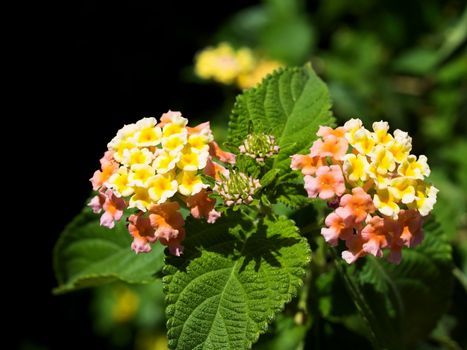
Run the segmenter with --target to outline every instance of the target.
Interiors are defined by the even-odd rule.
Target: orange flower
[[[183,248],[180,243],[184,238],[185,234],[184,225],[184,220],[179,210],[181,206],[176,202],[166,202],[161,204],[152,206],[149,211],[150,212],[149,217],[151,225],[155,230],[154,235],[161,243],[168,246],[172,254],[180,256],[183,250]]]
[[[103,156],[100,160],[101,166],[101,170],[96,170],[93,175],[93,176],[90,180],[92,184],[93,190],[97,190],[117,171],[119,167],[117,163],[113,160],[114,151],[106,151]]]
[[[215,141],[213,141],[209,143],[210,148],[209,152],[212,157],[216,157],[217,158],[221,161],[225,163],[235,164],[236,158],[234,154],[229,152],[223,151]]]
[[[204,189],[196,194],[187,198],[186,201],[187,206],[190,210],[192,216],[197,219],[206,218],[208,223],[213,223],[222,215],[214,209],[216,203],[215,199],[209,197],[209,192],[205,189]]]
[[[128,228],[129,232],[133,238],[133,243],[132,241],[131,247],[136,253],[149,252],[152,250],[150,243],[157,241],[154,235],[154,230],[148,217],[143,216],[144,212],[139,212],[138,214],[134,214],[129,217],[129,223]]]
[[[386,231],[385,220],[378,216],[373,216],[368,222],[361,232],[361,235],[365,242],[362,247],[364,251],[377,257],[382,257],[383,253],[382,248],[387,247],[388,243],[386,235]]]
[[[331,157],[334,161],[341,161],[346,153],[348,148],[348,141],[344,138],[340,138],[333,135],[328,135],[323,141],[319,139],[315,141],[310,149],[310,156],[314,157],[318,156],[323,158],[327,157]]]
[[[349,220],[345,220],[334,212],[332,212],[326,217],[325,222],[327,228],[321,228],[321,235],[324,237],[325,241],[333,246],[337,245],[338,239],[346,240],[351,238],[353,233],[353,229],[352,224]]]
[[[307,174],[304,178],[305,184],[305,188],[310,198],[316,198],[319,193],[319,198],[324,199],[331,199],[334,195],[341,196],[345,192],[345,188],[344,179],[342,172],[339,166],[335,165],[331,165],[330,167],[324,166],[320,167],[316,172],[316,177],[313,177]]]
[[[338,138],[342,138],[346,135],[345,134],[346,131],[344,127],[338,127],[335,129],[325,126],[320,126],[318,132],[315,134],[325,139],[330,135],[334,136]]]
[[[217,181],[221,179],[220,175],[227,176],[228,172],[226,168],[219,164],[215,162],[210,158],[208,158],[204,171],[205,175],[212,177]]]
[[[399,212],[398,222],[401,227],[402,232],[400,236],[405,246],[410,247],[414,247],[421,243],[424,235],[423,230],[423,218],[417,210],[412,209],[410,210],[403,210]]]
[[[302,155],[299,154],[291,156],[291,170],[301,170],[303,175],[315,175],[317,169],[323,165],[324,165],[323,159],[320,156],[312,157],[309,155]]]
[[[347,250],[343,251],[341,255],[344,260],[349,264],[353,263],[354,262],[360,257],[364,256],[367,254],[363,249],[363,245],[366,241],[360,236],[362,235],[355,235],[350,239],[346,240],[346,244]]]
[[[351,216],[356,224],[363,222],[366,219],[367,215],[373,213],[376,209],[373,202],[372,198],[360,187],[352,188],[352,194],[346,194],[341,198],[340,203],[340,207],[336,209],[336,213],[345,219]]]

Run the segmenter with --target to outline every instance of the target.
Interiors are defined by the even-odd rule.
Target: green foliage
[[[383,260],[367,256],[363,270],[353,273],[353,277],[348,276],[348,281],[351,285],[351,295],[367,321],[379,345],[391,349],[400,349],[411,348],[418,342],[427,337],[436,325],[438,320],[447,309],[451,295],[452,281],[452,268],[451,247],[438,224],[432,219],[425,224],[425,238],[422,244],[414,249],[404,249],[401,263],[397,265],[391,264]]]
[[[283,218],[272,221],[267,219],[252,222],[232,215],[211,226],[205,225],[193,220],[187,220],[187,229],[190,233],[185,241],[185,254],[180,258],[169,256],[166,260],[164,283],[167,297],[168,334],[170,349],[213,349],[217,348],[232,349],[249,348],[267,328],[277,312],[296,294],[310,257],[310,251],[307,243],[299,234],[292,221]]]
[[[126,223],[124,219],[117,223],[115,228],[111,230],[99,225],[99,216],[93,213],[89,208],[85,208],[64,230],[54,249],[54,268],[59,285],[53,292],[58,293],[63,293],[86,287],[94,286],[118,280],[130,283],[145,283],[153,281],[157,273],[161,270],[163,263],[163,248],[160,244],[154,245],[151,253],[137,255],[130,249],[131,238],[126,227]]]
[[[238,97],[230,118],[228,139],[231,144],[238,146],[246,137],[250,131],[250,125],[255,132],[262,132],[274,135],[281,150],[275,161],[274,166],[283,169],[289,167],[289,155],[306,152],[316,138],[315,134],[318,129],[319,125],[329,125],[334,122],[330,111],[331,103],[326,85],[320,80],[311,67],[308,65],[302,68],[289,68],[280,70],[267,77],[258,87],[248,90]]]

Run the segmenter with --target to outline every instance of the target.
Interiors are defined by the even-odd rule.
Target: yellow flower
[[[237,84],[241,89],[245,89],[253,87],[261,82],[266,76],[274,71],[279,68],[283,66],[283,64],[277,61],[264,59],[258,62],[252,71],[243,73],[238,76]]]
[[[418,161],[415,155],[409,155],[406,160],[399,165],[398,170],[399,175],[422,180],[430,174],[430,169],[427,163],[427,157],[423,155],[419,156]]]
[[[136,164],[131,167],[131,170],[128,177],[128,181],[131,186],[146,187],[147,187],[147,182],[149,178],[155,174],[155,171],[153,167],[149,165],[141,164]]]
[[[183,171],[178,174],[177,178],[178,186],[178,191],[182,194],[186,196],[194,195],[201,191],[204,187],[205,188],[209,187],[203,183],[201,177],[197,173],[197,171]]]
[[[164,150],[159,153],[156,157],[153,163],[153,166],[157,173],[164,174],[170,171],[175,168],[176,164],[180,159],[180,153],[176,154],[174,153],[170,153]]]
[[[136,124],[128,124],[123,127],[118,131],[116,136],[107,144],[108,148],[111,149],[116,150],[121,142],[126,141],[133,137],[136,131],[137,131]]]
[[[149,196],[147,188],[137,187],[135,187],[135,191],[134,195],[130,198],[129,204],[129,208],[137,208],[142,211],[145,212],[154,204]]]
[[[395,198],[405,204],[412,203],[415,199],[415,191],[416,181],[412,179],[404,177],[398,177],[391,180],[391,184],[390,185],[389,190]]]
[[[112,308],[112,316],[115,321],[119,323],[127,322],[133,319],[136,314],[138,310],[139,304],[139,299],[138,295],[127,287],[122,286],[115,289],[115,295],[116,299],[115,303]]]
[[[183,149],[181,155],[180,160],[176,165],[181,169],[187,171],[195,171],[204,168],[206,165],[209,154],[208,152],[204,152],[200,153],[196,152],[189,146]]]
[[[186,133],[184,134],[175,134],[169,137],[165,138],[163,138],[162,145],[164,151],[174,154],[178,154],[184,147],[187,141]]]
[[[120,167],[118,171],[111,176],[105,185],[109,188],[113,190],[113,191],[117,197],[125,197],[133,194],[134,190],[129,184],[128,177],[128,169],[125,167]]]
[[[203,152],[208,152],[209,150],[209,138],[207,135],[199,134],[192,134],[194,135],[190,135],[188,139],[188,143],[193,151],[198,153]]]
[[[349,142],[351,146],[355,148],[358,152],[364,155],[370,155],[373,150],[375,143],[372,133],[363,127],[359,129],[353,134],[352,142]]]
[[[185,140],[186,140],[187,130],[186,131],[186,126],[189,120],[181,116],[181,114],[177,113],[171,113],[169,117],[166,119],[170,120],[163,126],[163,129],[162,134],[164,138],[168,138],[175,135],[179,135]]]
[[[412,142],[411,138],[409,137],[407,133],[398,129],[394,131],[394,138],[387,146],[388,150],[392,153],[396,162],[400,163],[406,160],[411,150],[412,146],[411,142]]]
[[[373,128],[374,133],[373,133],[376,143],[385,145],[392,141],[393,139],[392,135],[388,133],[389,128],[389,124],[388,123],[384,121],[379,121],[381,122],[374,122],[372,126]]]
[[[166,174],[159,174],[152,177],[148,180],[148,192],[150,199],[158,204],[164,203],[167,199],[172,197],[176,193],[178,188],[178,184],[171,173]]]
[[[362,155],[358,154],[359,155],[352,154],[348,154],[344,156],[343,170],[350,182],[366,181],[368,178],[368,173],[367,175],[369,165],[366,157]]]
[[[130,167],[135,164],[146,164],[146,165],[150,164],[154,157],[153,153],[151,152],[146,148],[133,148],[131,149],[125,149],[123,153],[123,158],[122,163],[127,166]]]
[[[205,49],[197,55],[195,65],[195,73],[200,77],[204,79],[212,79],[224,84],[230,84],[234,82],[241,73],[250,71],[253,67],[255,59],[250,49],[244,48],[237,50],[237,51],[227,43],[221,43],[218,47]]]
[[[376,185],[377,189],[385,189],[390,183],[391,179],[385,174],[383,175],[377,172],[377,169],[374,163],[370,163],[368,169],[368,173],[369,177],[373,180]]]
[[[136,144],[135,143],[131,141],[126,139],[123,139],[119,141],[114,143],[115,146],[114,151],[115,149],[114,158],[115,160],[121,163],[123,163],[124,154],[125,152],[130,150],[136,148]]]
[[[373,200],[374,204],[381,214],[392,217],[396,220],[400,209],[396,202],[394,197],[388,189],[379,189],[374,196]]]
[[[371,155],[372,163],[378,174],[384,175],[394,170],[396,166],[392,153],[387,150],[383,145],[378,145],[376,147]]]
[[[136,123],[137,130],[133,138],[133,139],[137,146],[141,147],[145,147],[156,146],[160,143],[161,135],[162,133],[160,127],[156,126],[157,122],[155,118],[143,118]]]
[[[353,118],[349,120],[344,124],[345,133],[345,137],[347,140],[351,145],[355,143],[355,141],[354,137],[356,132],[362,128],[362,121],[357,118]]]
[[[429,214],[433,208],[437,200],[437,194],[439,191],[437,188],[430,184],[426,184],[425,182],[419,181],[416,187],[415,201],[407,206],[411,208],[419,209],[418,210],[423,217]]]

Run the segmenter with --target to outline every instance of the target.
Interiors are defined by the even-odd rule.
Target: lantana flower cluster
[[[213,160],[215,159],[224,163],[235,163],[235,155],[222,151],[214,140],[208,121],[195,127],[187,127],[188,121],[178,112],[170,111],[162,115],[159,122],[154,118],[144,118],[133,124],[125,125],[110,142],[101,162],[101,169],[96,171],[91,179],[93,189],[99,193],[88,203],[95,213],[103,212],[100,223],[109,228],[114,227],[115,222],[121,219],[126,208],[136,211],[128,219],[128,229],[133,238],[132,249],[138,253],[151,251],[151,243],[158,241],[168,246],[172,254],[181,255],[183,247],[181,243],[185,235],[184,220],[180,210],[180,204],[186,206],[195,218],[205,217],[209,223],[214,223],[221,214],[214,209],[216,201],[208,195],[212,192],[202,180],[203,173],[214,178],[227,171],[223,165]]]
[[[318,138],[311,147],[309,154],[292,156],[291,169],[300,170],[304,176],[305,188],[310,198],[319,198],[328,201],[328,205],[334,209],[325,219],[325,226],[320,232],[329,244],[336,245],[340,239],[344,241],[347,248],[341,255],[348,263],[352,263],[360,257],[370,254],[382,258],[384,248],[389,251],[387,257],[390,262],[399,263],[401,259],[401,251],[403,247],[414,247],[423,240],[423,219],[430,213],[435,203],[438,190],[425,179],[431,173],[424,154],[417,157],[411,154],[412,144],[411,137],[405,132],[396,129],[393,134],[389,133],[389,124],[383,121],[372,123],[373,131],[366,130],[360,119],[351,119],[342,127],[332,128],[321,125],[317,133]]]
[[[271,73],[276,69],[283,65],[279,62],[263,58],[254,53],[250,48],[242,47],[237,49],[224,42],[214,47],[208,47],[197,54],[195,61],[195,71],[196,75],[203,79],[210,79],[226,85],[235,84],[244,89],[252,87],[259,83],[267,74]]]

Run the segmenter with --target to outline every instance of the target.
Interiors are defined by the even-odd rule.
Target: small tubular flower
[[[322,199],[332,199],[335,195],[340,196],[345,192],[345,188],[344,179],[341,168],[335,164],[330,166],[323,166],[319,168],[316,172],[316,176],[314,177],[308,175],[304,177],[305,184],[305,188],[310,198],[314,198],[318,197]]]
[[[218,178],[228,172],[218,161],[235,163],[235,156],[222,150],[215,142],[208,122],[192,127],[187,127],[188,119],[184,118],[180,112],[170,110],[161,116],[159,123],[152,117],[142,119],[133,124],[125,125],[108,144],[108,149],[100,161],[101,169],[95,172],[91,180],[94,190],[98,190],[97,195],[88,204],[95,213],[103,213],[101,217],[101,225],[111,227],[122,218],[124,209],[130,209],[128,229],[133,238],[132,249],[138,253],[151,251],[151,245],[157,241],[167,245],[173,254],[180,255],[183,249],[182,242],[185,236],[184,221],[181,215],[179,202],[192,211],[192,215],[199,218],[203,216],[208,207],[207,217],[209,222],[213,222],[221,215],[214,208],[216,200],[208,197],[196,196],[201,192],[206,193],[209,186],[202,181],[202,173]]]
[[[327,216],[325,220],[326,228],[321,228],[321,234],[324,238],[326,242],[333,246],[337,245],[339,238],[344,240],[351,239],[353,232],[353,224],[351,220],[345,220],[334,211]]]
[[[352,189],[352,194],[347,194],[343,195],[340,201],[340,207],[336,208],[336,213],[345,219],[351,218],[356,224],[363,222],[367,218],[368,214],[373,213],[376,209],[374,204],[370,195],[364,191],[361,187],[356,187]]]
[[[315,175],[316,171],[319,167],[323,166],[324,164],[323,158],[319,157],[320,156],[313,157],[309,155],[302,155],[299,154],[291,156],[291,170],[301,170],[303,175]]]
[[[215,210],[216,200],[209,197],[209,193],[206,189],[202,189],[201,191],[187,198],[187,205],[190,210],[192,216],[198,219],[202,218],[206,218],[208,223],[214,223],[221,215],[221,213]]]
[[[369,164],[366,157],[362,155],[358,154],[357,155],[353,154],[346,154],[344,157],[343,169],[344,173],[349,181],[353,183],[357,183],[360,181],[365,181],[369,178],[368,171]]]
[[[412,247],[420,243],[423,238],[422,221],[432,210],[436,202],[438,190],[425,179],[431,173],[425,155],[416,156],[410,154],[412,147],[412,139],[406,132],[396,129],[392,135],[389,131],[389,123],[382,121],[373,123],[373,131],[367,130],[359,119],[351,119],[342,126],[335,129],[321,125],[317,133],[319,137],[313,144],[308,155],[295,154],[291,156],[291,169],[300,170],[304,176],[304,187],[310,197],[314,198],[318,197],[328,201],[328,207],[334,209],[327,217],[321,233],[329,244],[336,245],[339,239],[344,241],[347,248],[341,255],[348,263],[352,263],[360,257],[370,254],[382,258],[384,250],[388,250],[387,259],[393,263],[400,263],[403,247]],[[333,191],[334,183],[327,164],[331,164],[337,174],[340,170],[344,174],[342,184],[339,184],[340,191]],[[338,145],[338,138],[344,138],[352,146],[342,154]]]
[[[329,135],[323,140],[317,140],[313,145],[310,150],[310,156],[314,157],[318,156],[323,158],[328,157],[338,161],[342,160],[348,148],[348,143],[345,138],[339,138],[333,135]]]
[[[105,200],[102,206],[104,212],[100,219],[100,225],[111,229],[115,226],[115,221],[119,221],[123,215],[123,211],[126,207],[126,202],[122,198],[118,198],[110,189],[105,192]]]

